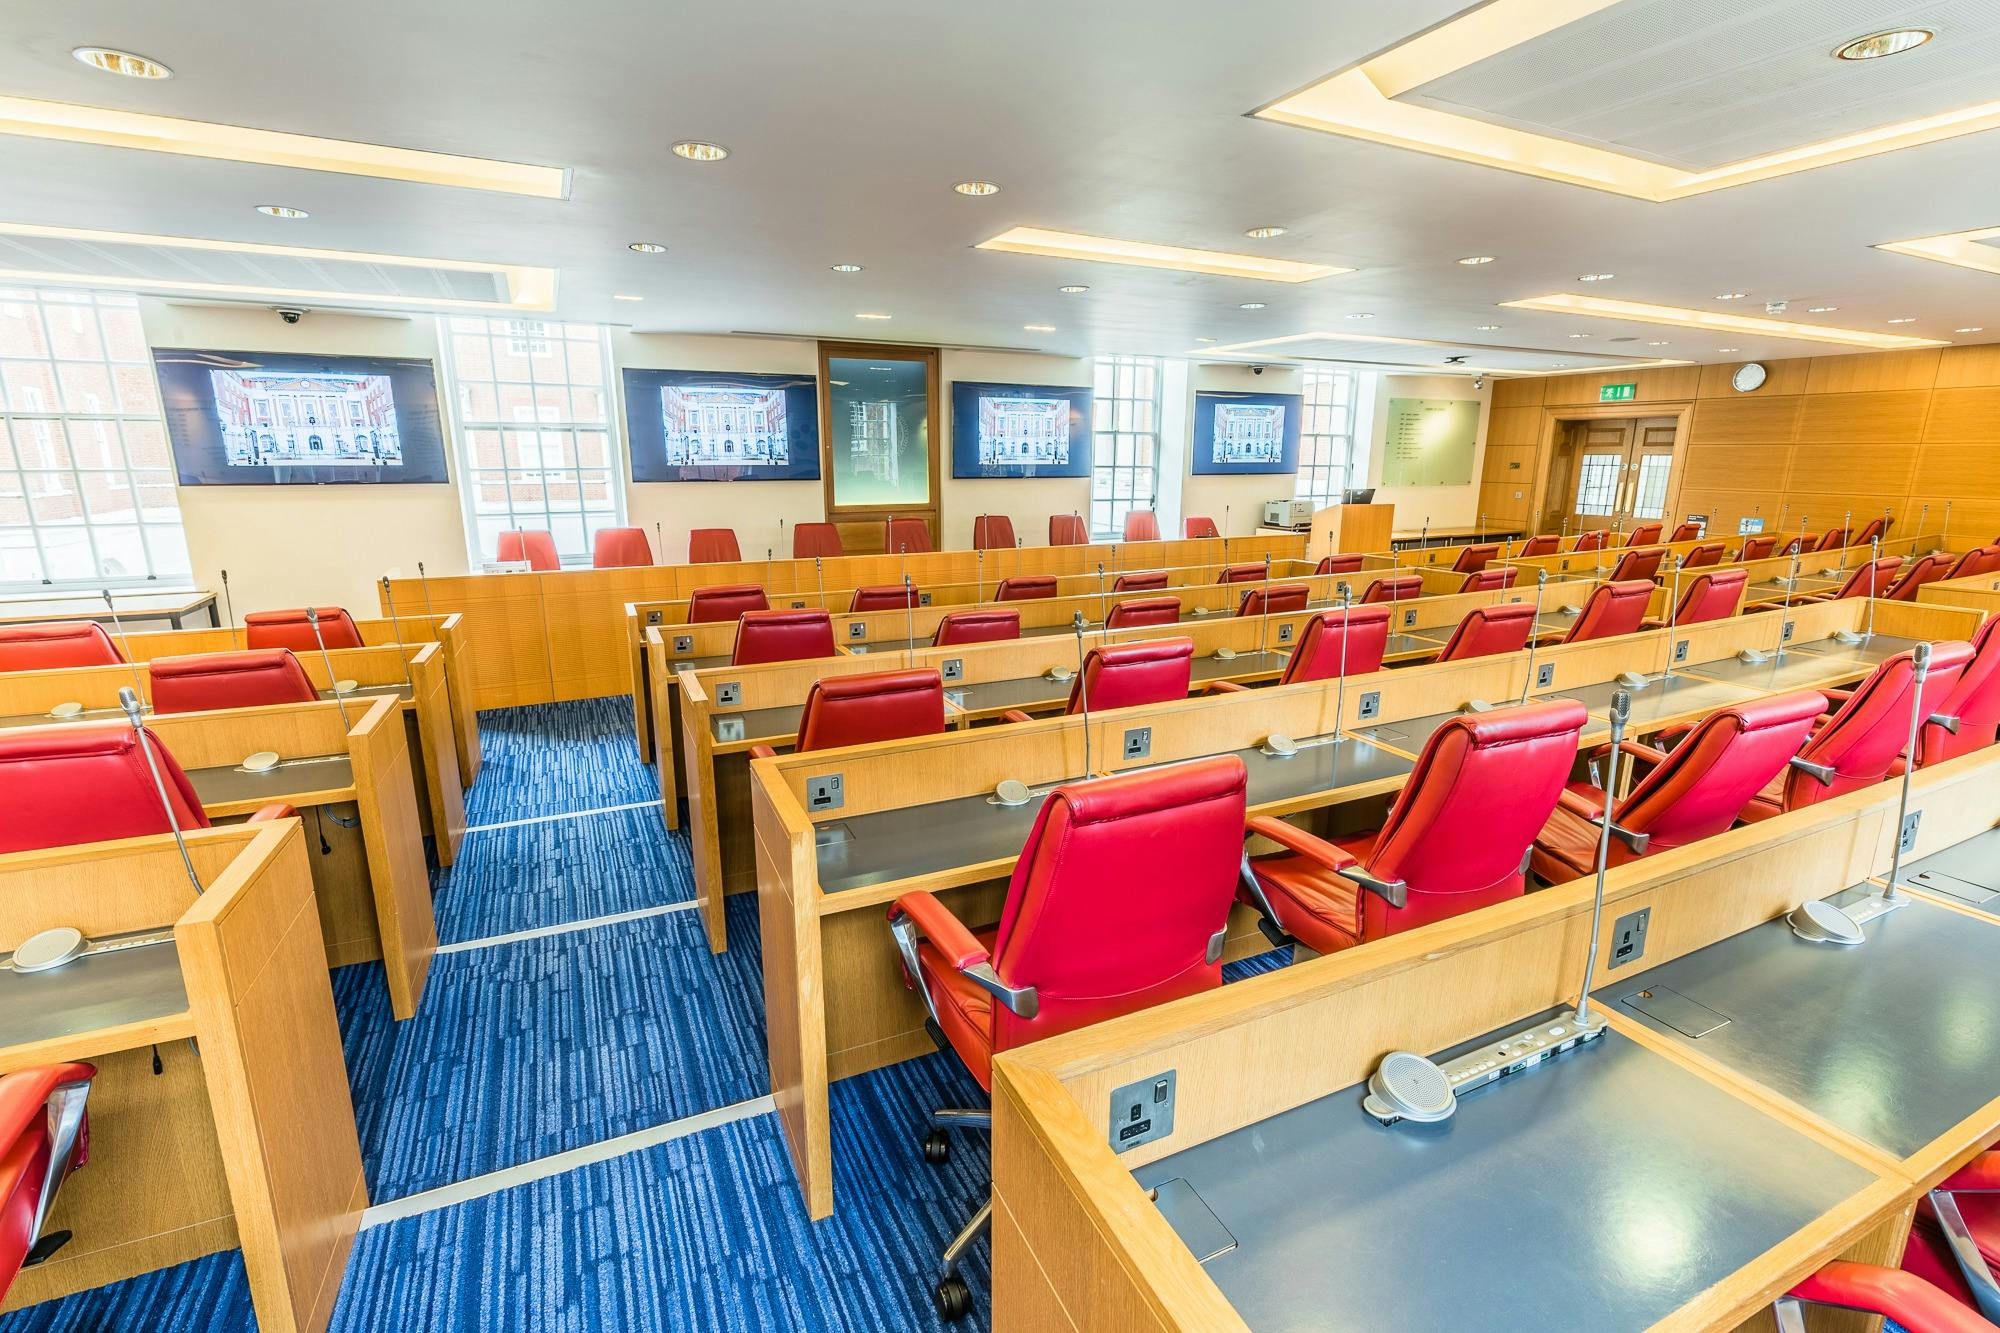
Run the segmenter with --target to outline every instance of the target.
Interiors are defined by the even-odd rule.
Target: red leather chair
[[[1700,574],[1686,584],[1673,616],[1673,624],[1681,626],[1725,619],[1736,614],[1748,581],[1748,571],[1740,568]],[[1668,622],[1649,617],[1642,624],[1648,628],[1660,627]]]
[[[170,827],[148,764],[129,725],[106,723],[0,732],[0,807],[9,813],[0,824],[0,854],[169,833]],[[146,734],[176,821],[183,832],[211,826],[187,774],[151,731]],[[257,811],[251,819],[261,821],[291,816],[292,807],[276,802]]]
[[[1613,832],[1607,863],[1618,865],[1728,831],[1751,799],[1771,783],[1805,744],[1826,703],[1816,690],[1759,698],[1717,711],[1703,720],[1669,753],[1628,739],[1622,748],[1634,759],[1651,767],[1613,807]],[[1594,872],[1605,793],[1591,782],[1570,783],[1536,840],[1530,867],[1546,884],[1562,883]]]
[[[1772,554],[1779,556],[1787,556],[1806,553],[1815,550],[1818,539],[1814,534],[1802,533],[1781,542]]]
[[[2000,1269],[2000,1154],[1990,1147],[1919,1200],[1900,1268],[1932,1284],[1965,1307],[1992,1312],[2000,1315],[2000,1281],[1994,1277]],[[1949,1205],[1956,1208],[1978,1257],[1975,1265],[1954,1255],[1936,1211],[1940,1195],[1947,1196]]]
[[[1816,553],[1838,549],[1849,544],[1850,529],[1845,527],[1829,529],[1811,549]]]
[[[1968,551],[1960,555],[1946,575],[1946,579],[1979,576],[2000,571],[2000,542]]]
[[[1648,546],[1660,542],[1664,524],[1657,522],[1647,522],[1636,525],[1629,533],[1625,544],[1628,548]]]
[[[1771,557],[1778,543],[1777,535],[1752,535],[1746,537],[1737,559],[1745,562]]]
[[[887,519],[885,530],[885,550],[888,554],[917,553],[927,553],[933,550],[929,528],[923,519],[906,517]]]
[[[1366,558],[1363,553],[1342,553],[1326,556],[1321,560],[1315,570],[1315,575],[1334,575],[1355,573],[1361,570]]]
[[[1574,624],[1563,638],[1562,643],[1577,643],[1636,632],[1641,627],[1654,585],[1649,579],[1601,584],[1595,587]]]
[[[1893,519],[1884,515],[1875,517],[1854,534],[1851,544],[1865,546],[1880,538],[1886,537],[1887,532],[1893,525]]]
[[[1081,675],[1073,682],[1064,713],[1079,714],[1086,691],[1092,712],[1176,701],[1187,697],[1191,683],[1193,642],[1185,637],[1090,648]],[[1019,710],[1008,710],[1003,716],[1011,722],[1030,721],[1030,716]]]
[[[1406,601],[1421,597],[1423,592],[1423,579],[1418,573],[1388,576],[1372,580],[1361,598],[1361,604],[1368,605]]]
[[[1128,542],[1137,541],[1157,541],[1161,539],[1156,516],[1152,510],[1132,510],[1127,513],[1124,520],[1123,539]]]
[[[1282,584],[1255,585],[1243,594],[1236,615],[1240,617],[1255,617],[1290,613],[1305,610],[1310,597],[1310,588],[1305,584]]]
[[[1907,744],[1914,671],[1913,654],[1906,652],[1885,660],[1822,722],[1789,767],[1753,798],[1741,815],[1746,821],[1757,822],[1886,780]],[[1951,695],[1974,654],[1970,643],[1935,643],[1919,706],[1925,719],[1939,713],[1942,702]]]
[[[1721,563],[1725,552],[1725,545],[1720,542],[1708,542],[1696,546],[1684,555],[1681,565],[1683,571],[1717,565]]]
[[[1518,566],[1509,565],[1488,567],[1467,575],[1459,590],[1460,593],[1505,590],[1514,586],[1520,571]]]
[[[1347,835],[1329,843],[1275,817],[1252,818],[1247,831],[1278,843],[1279,853],[1245,859],[1244,898],[1266,918],[1272,938],[1292,937],[1319,954],[1329,953],[1522,895],[1527,850],[1555,807],[1576,759],[1578,737],[1588,715],[1581,702],[1562,700],[1451,719],[1433,733],[1379,831]]]
[[[837,525],[830,522],[810,522],[797,524],[793,531],[793,558],[844,557],[844,547]]]
[[[690,596],[687,615],[689,624],[733,622],[746,612],[761,612],[770,609],[763,588],[757,585],[739,584],[735,585],[718,585],[696,589]]]
[[[552,571],[560,568],[560,561],[551,532],[544,530],[508,530],[500,533],[496,548],[496,562],[505,563],[527,562],[534,572]]]
[[[357,626],[347,611],[339,607],[312,607],[318,618],[318,638],[304,608],[251,612],[244,616],[245,647],[251,649],[285,648],[295,652],[318,652],[322,639],[327,650],[360,648],[365,645]]]
[[[1017,640],[1020,636],[1020,613],[1013,610],[953,611],[942,616],[934,633],[933,646],[951,646],[965,644]]]
[[[795,751],[806,752],[942,733],[945,729],[944,693],[939,670],[925,668],[819,679],[812,684],[800,718]],[[767,746],[755,746],[752,753],[762,757],[775,753]]]
[[[995,593],[994,601],[1002,602],[1056,598],[1058,591],[1057,577],[1044,575],[1011,576],[1002,580]]]
[[[1218,539],[1221,535],[1212,518],[1201,516],[1189,516],[1184,521],[1184,535],[1190,539]]]
[[[1104,627],[1107,631],[1173,624],[1179,622],[1181,610],[1180,598],[1173,596],[1146,598],[1130,598],[1113,605],[1106,617]]]
[[[1606,548],[1611,534],[1608,529],[1596,529],[1579,533],[1571,549],[1577,553],[1602,551]]]
[[[1516,554],[1516,558],[1527,558],[1543,556],[1556,553],[1560,550],[1561,537],[1556,534],[1538,534],[1530,537]]]
[[[43,1229],[61,1185],[73,1171],[86,1164],[88,1139],[86,1105],[95,1067],[84,1062],[33,1067],[0,1077],[0,1300],[4,1300],[17,1273],[31,1257],[38,1262],[53,1254],[69,1236],[65,1231],[43,1237]]]
[[[1241,844],[1247,778],[1240,758],[1224,756],[1059,787],[1042,804],[1011,876],[997,929],[975,935],[929,892],[905,894],[888,909],[890,927],[903,961],[905,983],[917,987],[940,1045],[948,1045],[983,1088],[990,1088],[990,1061],[997,1052],[1217,987]],[[970,1293],[956,1274],[957,1257],[984,1230],[993,1208],[989,1199],[951,1244],[934,1297],[939,1314],[952,1319],[969,1312]],[[990,1113],[942,1108],[931,1116],[932,1124],[990,1128]],[[950,1144],[938,1127],[924,1141],[927,1160],[946,1161]]]
[[[1002,515],[980,515],[975,517],[972,542],[974,550],[1009,549],[1016,547],[1016,540],[1010,517]]]
[[[1641,579],[1651,581],[1658,574],[1667,552],[1665,548],[1656,546],[1633,549],[1629,547],[1622,553],[1610,576],[1611,582],[1622,582]]]
[[[789,609],[781,610],[748,611],[740,616],[731,661],[733,666],[832,657],[837,656],[829,614],[824,609]]]
[[[1112,584],[1111,592],[1145,591],[1164,589],[1168,586],[1169,575],[1165,570],[1120,574]]]
[[[1906,1333],[1994,1333],[1996,1326],[1932,1284],[1908,1271],[1837,1259],[1792,1287],[1776,1304],[1780,1329],[1786,1327],[1785,1318],[1798,1318],[1792,1327],[1805,1327],[1800,1303],[1823,1305],[1885,1316]]]
[[[1472,574],[1484,570],[1489,563],[1499,555],[1500,548],[1498,543],[1482,543],[1462,548],[1452,568],[1452,572]]]
[[[1051,515],[1049,522],[1049,546],[1088,544],[1088,534],[1083,519],[1075,514]]]
[[[1703,524],[1692,522],[1681,522],[1667,541],[1671,544],[1696,540],[1703,535],[1704,529]]]
[[[593,538],[593,568],[612,568],[652,566],[654,560],[649,541],[643,529],[636,527],[609,527],[598,529]]]
[[[1973,655],[1952,691],[1938,704],[1937,715],[1956,720],[1956,732],[1944,725],[1928,725],[1923,728],[1919,754],[1920,767],[1935,764],[1995,744],[2000,738],[2000,618],[1989,617],[1971,637]]]
[[[0,626],[0,672],[67,669],[121,664],[125,659],[103,627],[91,621]]]
[[[1820,602],[1860,597],[1879,597],[1893,581],[1896,573],[1904,562],[1902,556],[1887,556],[1857,567],[1837,591],[1816,593],[1792,598],[1794,603]]]
[[[236,652],[215,653],[155,658],[147,664],[154,712],[164,714],[318,701],[321,696],[290,649],[275,648]]]
[[[1917,593],[1924,585],[1944,579],[1951,562],[1951,557],[1943,554],[1930,554],[1907,561],[1894,581],[1881,595],[1886,599],[1913,602],[1917,600]]]
[[[742,558],[736,535],[732,528],[697,528],[690,531],[689,548],[689,563],[726,563],[739,562]]]
[[[1257,582],[1268,578],[1268,566],[1262,561],[1226,565],[1220,570],[1216,582],[1221,584]]]
[[[1524,650],[1533,630],[1536,618],[1534,605],[1523,602],[1474,609],[1461,620],[1436,661],[1449,662]]]
[[[1294,649],[1277,683],[1281,685],[1336,680],[1343,674],[1354,676],[1369,674],[1381,669],[1391,617],[1390,608],[1379,606],[1354,606],[1345,611],[1324,611],[1306,620],[1298,646]],[[1207,693],[1240,692],[1246,688],[1236,682],[1219,681],[1209,684]]]
[[[849,613],[854,614],[895,610],[899,611],[921,605],[921,592],[913,586],[907,588],[901,584],[858,587],[854,590],[850,604]]]

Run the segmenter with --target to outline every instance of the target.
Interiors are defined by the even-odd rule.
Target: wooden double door
[[[1541,531],[1630,528],[1637,522],[1664,520],[1670,497],[1678,418],[1670,417],[1596,418],[1559,422]]]

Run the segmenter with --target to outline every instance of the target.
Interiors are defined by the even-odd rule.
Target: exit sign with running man
[[[1600,386],[1600,403],[1635,401],[1637,387],[1636,383],[1608,384]]]

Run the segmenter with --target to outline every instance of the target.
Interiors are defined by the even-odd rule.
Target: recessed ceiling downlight
[[[1862,61],[1886,57],[1908,51],[1927,43],[1935,35],[1932,31],[1919,28],[1907,28],[1883,31],[1859,38],[1840,47],[1834,53],[1837,58],[1849,61]]]
[[[955,183],[952,188],[962,195],[973,197],[984,197],[997,194],[1001,188],[995,183],[986,181],[968,180]]]
[[[103,72],[134,78],[160,80],[173,77],[172,69],[158,61],[133,53],[110,48],[83,46],[73,49],[71,55],[80,62]]]
[[[256,206],[255,211],[269,217],[294,220],[307,218],[310,216],[307,210],[286,206],[268,204]]]
[[[628,249],[638,253],[647,254],[654,254],[666,252],[667,247],[658,243],[644,242],[634,242],[628,244]]]
[[[838,263],[830,266],[831,270],[838,273],[854,273],[863,271],[863,267],[857,264],[847,263]]]
[[[729,150],[721,145],[700,141],[680,141],[672,145],[672,152],[687,160],[704,163],[719,161],[729,156]]]
[[[1243,234],[1249,239],[1268,239],[1277,237],[1286,233],[1288,229],[1284,226],[1272,225],[1263,225],[1249,228]]]

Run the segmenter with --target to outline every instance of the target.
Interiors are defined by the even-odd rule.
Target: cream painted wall
[[[940,367],[943,386],[941,459],[944,470],[943,546],[962,549],[971,547],[974,518],[985,513],[1008,515],[1020,544],[1036,546],[1047,544],[1049,515],[1063,513],[1089,514],[1090,477],[1035,480],[954,479],[950,476],[952,445],[951,383],[960,380],[1089,388],[1093,377],[1093,363],[1087,359],[946,349]]]
[[[1195,364],[1189,377],[1181,466],[1183,480],[1179,513],[1161,513],[1162,536],[1179,537],[1185,515],[1209,516],[1226,536],[1254,534],[1265,501],[1293,497],[1296,474],[1236,476],[1196,475],[1192,472],[1192,442],[1195,394],[1201,390],[1303,394],[1303,373],[1296,367],[1272,365],[1260,376],[1247,367]]]
[[[1369,484],[1377,487],[1376,502],[1396,505],[1396,528],[1415,530],[1428,521],[1433,528],[1476,524],[1492,393],[1491,386],[1475,391],[1470,379],[1457,376],[1381,375],[1374,384],[1369,452]],[[1385,487],[1380,485],[1391,398],[1420,398],[1470,400],[1481,403],[1470,483],[1458,486],[1418,487]]]

